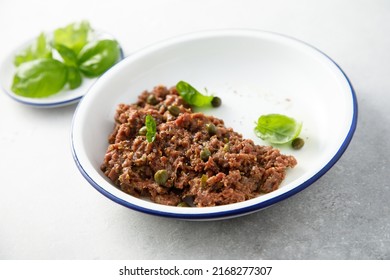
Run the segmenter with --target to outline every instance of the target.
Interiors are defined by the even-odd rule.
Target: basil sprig
[[[90,77],[96,77],[101,75],[117,61],[119,57],[119,47],[117,42],[113,40],[109,40],[105,40],[95,41],[87,44],[80,52],[78,56],[79,69],[85,76]]]
[[[64,27],[56,29],[53,33],[53,43],[65,46],[73,51],[78,54],[81,50],[88,42],[88,38],[92,30],[91,26],[90,26],[89,22],[85,21],[80,22],[72,23]]]
[[[36,98],[49,96],[61,90],[67,82],[68,72],[66,66],[62,63],[60,61],[49,58],[42,58],[23,63],[18,67],[13,79],[12,91],[19,95],[26,97],[31,97]]]
[[[196,106],[199,107],[210,105],[214,97],[201,94],[201,93],[188,83],[184,81],[179,81],[176,86],[176,88],[181,97],[190,105]]]
[[[273,144],[283,144],[291,141],[298,137],[301,131],[302,127],[302,123],[297,121],[290,117],[280,114],[270,114],[266,115],[263,115],[259,117],[258,121],[254,130],[256,135],[262,139],[267,141]]]
[[[27,97],[36,98],[47,97],[61,91],[67,83],[70,90],[79,87],[82,83],[83,76],[90,78],[98,77],[106,71],[117,62],[120,56],[120,49],[117,41],[105,39],[89,41],[90,35],[93,31],[88,22],[82,20],[82,22],[70,24],[65,27],[54,30],[52,40],[48,40],[44,33],[40,34],[32,45],[15,55],[14,63],[17,68],[13,80],[11,88],[15,94]],[[57,55],[58,59],[53,55],[54,51]]]
[[[44,33],[41,33],[32,44],[25,49],[17,53],[14,59],[14,65],[17,66],[25,62],[28,62],[36,59],[45,58],[52,58],[52,49],[48,42],[46,37]]]
[[[145,119],[145,125],[147,130],[146,134],[146,138],[149,143],[154,142],[156,135],[156,123],[154,119],[151,115],[147,115]]]

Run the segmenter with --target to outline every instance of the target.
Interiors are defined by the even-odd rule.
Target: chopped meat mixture
[[[230,204],[247,200],[278,189],[285,176],[287,167],[294,167],[297,163],[294,157],[281,154],[279,150],[268,146],[255,145],[251,139],[243,139],[242,135],[225,126],[223,121],[217,118],[199,113],[194,113],[191,108],[180,96],[175,88],[167,88],[163,86],[157,86],[151,92],[145,91],[138,98],[137,104],[119,104],[115,116],[115,127],[108,140],[109,144],[101,169],[116,186],[126,193],[138,197],[148,197],[153,201],[160,204],[175,206],[187,205],[201,207]],[[156,123],[157,131],[154,142],[148,143],[144,132],[145,120],[147,115],[151,115]]]

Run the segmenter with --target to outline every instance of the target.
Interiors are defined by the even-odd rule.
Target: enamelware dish
[[[101,193],[113,201],[131,209],[149,214],[166,217],[193,220],[207,220],[228,218],[248,214],[265,208],[297,193],[312,184],[330,169],[342,155],[352,138],[357,122],[357,103],[355,93],[347,77],[337,64],[322,52],[303,42],[283,35],[253,30],[216,30],[189,34],[160,42],[140,50],[119,62],[94,83],[78,106],[74,116],[71,134],[71,147],[75,163],[86,180]],[[114,115],[118,103],[134,103],[141,92],[160,84],[173,87],[180,80],[186,81],[199,89],[204,89],[222,98],[222,106],[218,108],[196,109],[205,113],[223,119],[226,125],[260,145],[270,145],[256,136],[254,132],[255,123],[260,115],[272,113],[285,114],[303,122],[303,128],[300,136],[305,140],[305,146],[300,150],[293,150],[289,144],[274,146],[286,154],[290,154],[296,157],[298,164],[295,168],[288,170],[286,178],[278,190],[244,202],[221,206],[199,208],[177,207],[161,205],[126,194],[114,186],[100,169],[108,144],[107,139],[114,126]]]

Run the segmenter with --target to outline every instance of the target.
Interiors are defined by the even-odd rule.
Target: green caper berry
[[[189,207],[191,206],[187,203],[185,202],[181,202],[176,206],[179,207]]]
[[[168,111],[169,111],[171,115],[176,116],[178,116],[180,113],[180,108],[174,105],[168,107]]]
[[[230,143],[226,143],[223,148],[223,149],[225,152],[229,152],[230,150]]]
[[[168,174],[167,170],[163,169],[162,170],[158,170],[154,175],[154,179],[157,184],[161,185],[165,185],[166,181],[167,183],[168,178]]]
[[[301,138],[297,138],[293,140],[291,144],[293,149],[294,149],[298,150],[302,148],[304,145],[305,144],[303,139]]]
[[[215,135],[217,131],[217,130],[216,126],[212,123],[209,123],[205,125],[206,127],[206,129],[210,136],[211,135]]]
[[[139,135],[143,135],[142,136],[146,135],[147,131],[147,130],[146,126],[142,126],[144,127],[141,127],[139,131]]]
[[[221,104],[222,103],[221,98],[217,97],[213,97],[212,101],[211,102],[212,106],[215,107],[219,107]]]
[[[148,96],[146,102],[151,105],[156,105],[158,102],[157,97],[156,99],[155,95],[152,94]]]
[[[200,157],[202,161],[207,161],[211,154],[210,150],[208,148],[204,148],[200,153]]]

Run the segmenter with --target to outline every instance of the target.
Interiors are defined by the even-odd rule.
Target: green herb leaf
[[[78,68],[71,66],[69,66],[68,69],[68,74],[67,81],[69,85],[69,88],[72,89],[78,88],[81,84],[82,83],[82,79],[80,71],[79,72]]]
[[[52,58],[52,50],[50,46],[47,41],[46,37],[44,33],[41,33],[37,38],[34,43],[18,53],[16,55],[14,59],[14,65],[17,66],[25,62],[31,61],[40,58]]]
[[[58,52],[62,58],[64,62],[67,66],[77,66],[77,56],[75,52],[69,48],[65,46],[60,44],[55,44],[54,47]]]
[[[59,44],[64,46],[72,50],[77,54],[78,54],[83,47],[87,44],[88,40],[88,36],[91,30],[89,22],[85,21],[80,21],[82,22],[73,23],[66,26],[62,28],[59,28],[54,31],[54,43],[55,45]]]
[[[189,84],[187,82],[181,81],[177,83],[176,88],[181,97],[190,105],[191,105],[199,107],[210,105],[214,97],[212,96],[207,96],[202,94]]]
[[[60,91],[64,86],[67,81],[67,67],[62,63],[60,61],[49,58],[41,58],[43,59],[38,59],[21,64],[16,70],[13,80],[12,91],[18,95],[36,98],[49,96]]]
[[[102,74],[117,62],[118,58],[119,60],[120,52],[118,41],[105,39],[106,40],[94,41],[87,44],[80,52],[78,56],[79,69],[85,76],[90,77],[96,77]]]
[[[78,87],[82,84],[82,74],[88,77],[96,77],[102,74],[118,61],[120,54],[120,48],[118,42],[114,40],[103,40],[88,42],[92,30],[90,24],[86,21],[73,23],[61,28],[56,29],[52,34],[53,39],[49,42],[43,32],[37,38],[35,42],[22,51],[17,54],[14,59],[14,63],[17,67],[16,72],[13,79],[12,88],[15,94],[33,98],[37,98],[46,97],[58,92],[68,83],[70,89],[74,89]],[[53,50],[56,56],[60,55],[59,60],[53,59]]]
[[[145,119],[145,125],[147,130],[146,134],[146,138],[149,143],[153,142],[155,140],[156,134],[156,123],[154,119],[151,115],[147,115]]]
[[[301,131],[302,127],[302,123],[298,122],[292,118],[284,115],[278,114],[269,114],[260,116],[256,125],[255,130],[256,135],[262,139],[274,144],[283,144],[291,141],[298,137]]]

